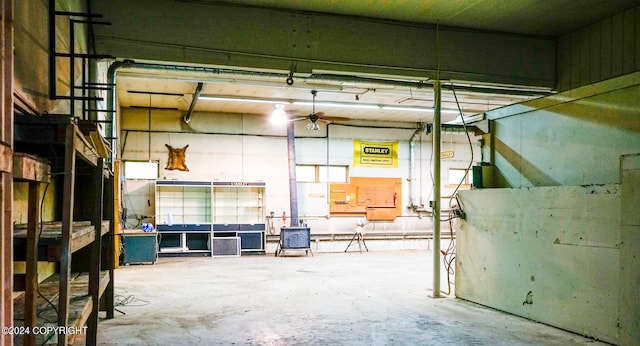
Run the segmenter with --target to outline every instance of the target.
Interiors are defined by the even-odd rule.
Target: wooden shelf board
[[[40,257],[39,260],[48,261],[58,261],[58,249],[62,235],[62,226],[61,222],[49,222],[43,224],[42,232],[37,245],[45,250],[41,252],[46,255],[44,258]],[[95,239],[95,227],[88,221],[78,221],[73,223],[71,238],[71,251],[75,252],[92,243]],[[14,226],[14,245],[20,245],[26,243],[27,231],[25,224],[19,224]],[[107,220],[103,220],[101,230],[101,236],[109,232],[109,226],[110,222]],[[25,259],[14,256],[14,260],[23,260]]]
[[[74,273],[69,289],[70,293],[69,300],[70,302],[68,327],[74,327],[78,330],[84,326],[92,311],[93,302],[89,290],[89,273]],[[38,320],[35,326],[40,327],[51,325],[51,326],[58,326],[58,319],[57,310],[59,294],[59,276],[56,274],[39,284],[39,292],[55,305],[55,309],[41,296],[37,294],[36,303],[36,308],[38,312]],[[23,326],[25,303],[24,294],[14,300],[14,326]],[[109,282],[109,271],[100,271],[100,278],[99,295],[102,296]],[[47,341],[50,335],[36,335],[36,344],[42,344]],[[23,344],[22,339],[23,335],[18,335],[14,340],[14,344],[19,345]],[[76,335],[70,334],[68,340],[71,345]]]
[[[51,168],[49,164],[46,160],[39,158],[35,156],[23,153],[13,153],[13,178],[18,181],[43,182],[50,182],[51,174]]]

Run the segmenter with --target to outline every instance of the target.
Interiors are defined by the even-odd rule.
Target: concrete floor
[[[192,257],[161,258],[153,265],[128,265],[116,270],[116,299],[122,302],[114,319],[100,321],[98,335],[99,345],[587,345],[597,345],[601,343],[558,329],[447,296],[439,299],[431,298],[432,274],[432,252],[427,250],[401,251],[374,251],[361,253],[357,251],[346,253],[321,253],[306,257],[303,252],[290,252],[287,257],[261,256],[247,256],[226,258]],[[441,288],[447,290],[446,278]]]

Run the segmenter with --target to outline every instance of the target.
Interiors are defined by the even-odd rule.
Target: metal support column
[[[433,221],[433,240],[434,244],[433,251],[433,297],[436,298],[440,297],[440,244],[441,236],[440,232],[441,188],[441,99],[441,83],[439,80],[434,82],[434,107],[433,146],[433,167],[434,173],[433,190],[434,200],[432,201]]]
[[[287,141],[288,147],[289,177],[290,199],[290,209],[291,227],[298,227],[298,214],[297,191],[296,169],[295,146],[294,123],[292,120],[287,123]]]

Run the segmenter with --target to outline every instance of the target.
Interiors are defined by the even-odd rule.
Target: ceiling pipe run
[[[133,66],[134,62],[130,60],[125,60],[123,61],[116,61],[109,65],[107,73],[107,84],[111,90],[111,91],[107,93],[107,108],[113,112],[111,119],[111,133],[107,133],[107,136],[111,138],[111,148],[119,148],[118,137],[118,130],[116,116],[117,105],[116,104],[116,77],[119,70],[122,68]],[[119,157],[120,153],[116,150],[112,150],[112,154],[113,156],[111,164]]]
[[[184,122],[188,124],[191,120],[191,116],[196,105],[199,99],[204,83],[200,82],[198,82],[189,108],[187,112],[183,118]]]
[[[420,136],[424,129],[424,123],[418,123],[418,128],[414,132],[411,137],[409,141],[409,156],[410,154],[409,163],[409,172],[408,176],[409,176],[408,182],[409,198],[409,208],[415,208],[413,197],[413,183],[415,180],[415,147],[416,137]]]
[[[290,71],[275,72],[271,71],[258,71],[238,70],[227,68],[220,68],[197,66],[188,66],[142,62],[140,63],[131,63],[127,67],[161,71],[170,71],[186,73],[203,74],[214,79],[225,79],[230,83],[255,82],[255,79],[265,79],[272,83],[276,83],[280,80],[285,84],[290,75]],[[363,87],[397,87],[417,89],[433,89],[435,82],[426,77],[422,80],[403,80],[399,75],[398,79],[365,77],[359,76],[322,73],[313,73],[300,76],[296,76],[296,87],[302,87],[306,84],[315,84],[313,88],[322,88],[316,83],[329,83],[350,84],[354,86],[363,85]],[[522,96],[540,96],[554,94],[552,90],[533,88],[521,86],[474,85],[467,82],[453,82],[456,90],[462,90],[470,92]],[[174,78],[160,73],[157,77],[161,79],[173,79],[208,82],[200,76]],[[451,89],[452,85],[440,86],[445,89]],[[135,75],[135,72],[128,71],[125,73]],[[140,77],[150,77],[145,74]]]

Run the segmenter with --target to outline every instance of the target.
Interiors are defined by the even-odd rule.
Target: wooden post
[[[71,242],[74,206],[75,166],[76,157],[75,146],[76,133],[75,130],[75,124],[71,123],[66,125],[65,154],[64,178],[63,189],[63,200],[61,245],[59,276],[59,288],[58,321],[59,325],[64,326],[68,326],[70,295],[71,265]],[[58,334],[58,345],[63,346],[67,346],[67,333]]]
[[[0,74],[0,134],[0,196],[0,290],[0,327],[13,327],[13,300],[12,296],[13,286],[13,245],[12,222],[13,188],[12,167],[13,145],[13,83],[14,61],[13,49],[14,45],[14,0],[0,0],[0,51],[1,55]],[[11,345],[13,336],[9,333],[3,333],[0,337],[0,344]]]
[[[38,228],[41,218],[39,204],[39,182],[29,182],[28,211],[27,240],[26,269],[25,302],[24,319],[24,325],[28,330],[33,331],[37,321],[36,293],[38,289]],[[24,335],[25,344],[31,345],[35,345],[35,333],[28,333]]]
[[[114,192],[115,186],[119,181],[115,175],[106,181],[104,198],[103,198],[105,207],[104,210],[105,214],[103,219],[110,220],[109,231],[104,240],[103,249],[104,249],[103,268],[109,271],[109,282],[103,295],[103,309],[106,310],[106,319],[114,318],[115,305],[114,296],[114,269],[116,265],[115,239],[115,231],[119,223],[117,209],[119,204],[115,203]]]
[[[91,215],[92,223],[95,227],[96,236],[94,242],[90,245],[89,274],[89,293],[92,298],[92,311],[87,323],[88,327],[88,331],[86,343],[89,345],[97,345],[97,331],[99,307],[101,271],[100,273],[101,263],[101,252],[102,244],[101,240],[103,212],[102,211],[104,183],[103,174],[104,158],[98,158],[96,167],[92,169],[92,175],[91,179],[93,183],[91,187],[91,197],[92,211]]]

